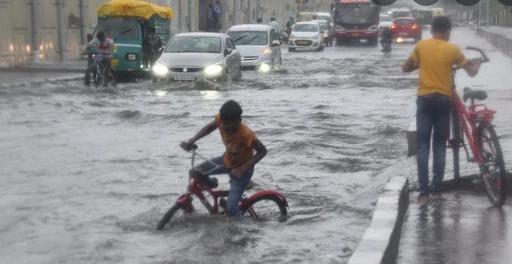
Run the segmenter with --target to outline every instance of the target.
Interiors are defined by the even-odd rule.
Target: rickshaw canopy
[[[147,20],[156,15],[166,19],[172,19],[174,15],[173,11],[170,7],[166,7],[154,4],[140,0],[113,0],[103,4],[97,9],[97,13],[99,17],[117,16],[126,17],[139,17],[143,18]]]

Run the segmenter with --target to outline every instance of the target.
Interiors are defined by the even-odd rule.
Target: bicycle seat
[[[208,187],[212,189],[217,188],[218,186],[218,179],[214,177],[208,177],[208,178],[205,182]]]
[[[467,87],[465,87],[463,91],[463,98],[464,102],[468,100],[468,99],[477,100],[484,100],[487,98],[487,94],[485,91],[481,90],[473,90]]]

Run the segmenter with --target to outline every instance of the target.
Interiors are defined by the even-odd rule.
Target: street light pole
[[[65,48],[66,50],[65,44],[64,27],[65,29],[64,10],[64,6],[65,4],[63,0],[56,0],[57,18],[57,27],[58,45],[58,49],[59,61],[63,62],[65,55]]]

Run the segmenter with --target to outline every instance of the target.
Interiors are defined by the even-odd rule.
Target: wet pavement
[[[510,223],[512,216],[512,203],[509,202],[501,208],[492,207],[488,201],[485,193],[478,193],[470,191],[452,191],[444,195],[445,200],[434,201],[424,204],[415,203],[415,195],[411,195],[411,201],[402,231],[402,237],[400,243],[399,255],[397,263],[402,264],[416,263],[421,264],[448,264],[463,263],[467,264],[502,263],[509,263],[512,258],[512,229]]]
[[[268,75],[245,71],[241,82],[221,84],[208,82],[167,84],[146,82],[121,84],[115,89],[84,88],[80,81],[0,89],[0,212],[0,263],[319,263],[345,263],[366,229],[379,193],[388,178],[376,176],[406,154],[405,131],[414,113],[415,76],[400,73],[400,65],[412,49],[412,44],[398,45],[391,55],[384,55],[376,48],[359,45],[328,48],[323,52],[301,52],[289,54],[283,49],[285,63],[281,69]],[[185,188],[190,156],[178,148],[179,142],[190,137],[213,117],[223,102],[229,99],[239,100],[244,110],[244,120],[256,133],[269,150],[268,156],[257,166],[254,178],[256,189],[271,188],[282,192],[289,200],[289,220],[281,224],[257,223],[247,220],[233,222],[221,217],[210,217],[200,212],[188,222],[162,232],[153,231],[157,222]],[[219,155],[223,150],[218,133],[199,142],[201,152],[208,157]],[[507,162],[511,162],[511,127],[509,118],[498,117]],[[497,110],[510,112],[511,93],[506,93],[495,101]],[[227,179],[221,178],[221,187],[227,187]],[[488,97],[497,98],[492,90]]]

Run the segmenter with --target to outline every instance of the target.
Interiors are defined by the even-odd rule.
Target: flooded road
[[[153,84],[149,82],[122,84],[115,90],[97,90],[84,88],[79,81],[0,90],[0,176],[0,263],[329,263],[346,263],[368,224],[376,198],[387,179],[377,177],[379,172],[406,154],[404,131],[412,119],[416,76],[401,74],[399,66],[411,50],[413,45],[399,45],[389,57],[374,48],[356,45],[328,48],[323,52],[302,52],[289,54],[283,49],[285,63],[281,70],[265,76],[245,71],[241,82],[223,85],[204,83]],[[236,221],[199,214],[188,222],[160,232],[154,231],[157,222],[185,189],[190,155],[178,148],[180,141],[187,139],[213,118],[223,102],[229,99],[239,100],[244,110],[244,120],[268,148],[270,154],[257,165],[254,177],[256,189],[271,188],[282,192],[289,201],[289,221],[278,224],[263,224],[248,220]],[[212,157],[224,152],[217,132],[199,142],[201,154]],[[226,177],[220,177],[222,187],[228,187]]]

